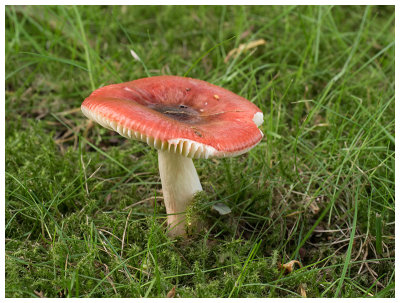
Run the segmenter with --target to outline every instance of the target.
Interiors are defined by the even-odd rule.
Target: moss
[[[394,296],[394,77],[394,7],[306,6],[302,7],[212,6],[166,6],[162,7],[88,6],[68,7],[6,6],[6,118],[5,235],[6,297],[164,297],[175,286],[175,297],[300,297],[302,289],[310,297],[333,297],[344,268],[356,203],[358,208],[354,246],[340,293],[341,297]],[[264,112],[263,141],[247,154],[230,159],[194,160],[204,191],[196,196],[188,212],[188,222],[192,228],[187,239],[169,239],[165,232],[165,217],[156,152],[144,144],[127,140],[101,127],[91,126],[78,110],[82,100],[90,94],[92,87],[132,80],[150,75],[169,74],[182,75],[196,62],[188,76],[202,79],[227,88],[251,100]],[[227,53],[243,43],[262,38],[268,43],[224,62]],[[382,255],[375,255],[375,218],[377,213],[382,215],[383,249]],[[277,263],[298,260],[304,265],[290,273],[281,273]],[[222,216],[211,209],[215,203],[225,203],[232,212]],[[143,62],[132,60],[129,49],[134,49]],[[365,270],[364,255],[370,267],[378,277]],[[200,59],[210,48],[234,36]],[[343,75],[335,82],[330,82],[341,70]],[[82,36],[78,14],[88,43]]]

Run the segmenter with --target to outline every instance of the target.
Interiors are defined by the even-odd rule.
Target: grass
[[[394,7],[332,6],[203,6],[195,7],[173,6],[77,6],[6,6],[6,143],[5,256],[7,297],[165,297],[175,287],[175,297],[385,297],[394,297],[394,122]],[[245,97],[262,109],[265,119],[261,128],[265,135],[261,143],[247,154],[235,158],[194,161],[205,191],[196,198],[190,214],[204,220],[204,228],[186,240],[167,238],[165,230],[165,214],[155,152],[143,143],[129,141],[112,132],[91,123],[80,113],[79,106],[92,90],[101,86],[161,74],[185,75],[217,84]],[[230,50],[257,39],[265,39],[265,44],[226,59]],[[216,203],[224,203],[233,211],[222,217],[210,207]],[[281,269],[288,261],[301,261],[290,273]],[[131,56],[131,49],[140,57],[138,61]]]

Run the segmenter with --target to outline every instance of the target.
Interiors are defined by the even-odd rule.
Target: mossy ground
[[[174,286],[176,297],[394,297],[394,7],[294,6],[205,6],[195,7],[173,6],[77,6],[6,6],[6,168],[5,231],[6,297],[165,297]],[[247,154],[231,159],[194,161],[206,193],[198,196],[192,214],[204,220],[203,228],[186,240],[167,238],[165,230],[165,212],[157,166],[156,152],[142,143],[129,141],[110,131],[88,122],[78,108],[93,89],[105,85],[160,74],[184,75],[189,69],[188,76],[205,80],[224,87],[249,99],[262,109],[265,119],[261,128],[265,135],[261,143]],[[257,39],[264,39],[266,43],[225,60],[230,50]],[[222,217],[210,207],[217,202],[225,203],[233,211]],[[283,272],[280,265],[293,260],[302,262],[290,273]],[[132,48],[142,60],[135,61],[130,53]]]

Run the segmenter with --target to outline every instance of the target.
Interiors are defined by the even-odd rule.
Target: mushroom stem
[[[167,220],[169,228],[169,234],[174,237],[185,235],[186,210],[192,199],[195,193],[202,190],[198,175],[193,163],[192,159],[171,152],[159,150],[158,155],[159,168],[165,205],[168,216]]]

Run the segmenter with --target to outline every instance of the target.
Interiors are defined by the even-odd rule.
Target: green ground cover
[[[102,6],[78,7],[6,6],[6,104],[6,158],[5,237],[6,297],[165,297],[174,287],[176,297],[394,297],[394,7],[276,6],[182,7],[110,7]],[[100,86],[161,74],[182,75],[186,74],[224,87],[250,100],[263,110],[265,120],[261,128],[265,136],[259,145],[246,154],[232,159],[196,160],[195,164],[205,191],[197,199],[192,213],[205,221],[204,228],[187,240],[167,238],[165,231],[165,214],[155,151],[142,143],[129,141],[110,131],[88,122],[79,109],[82,100]],[[265,39],[265,44],[226,58],[229,52],[243,43]],[[231,214],[221,216],[210,208],[220,201],[231,208]],[[302,263],[286,273],[280,265],[295,260]],[[142,60],[135,61],[130,53],[132,48]]]

